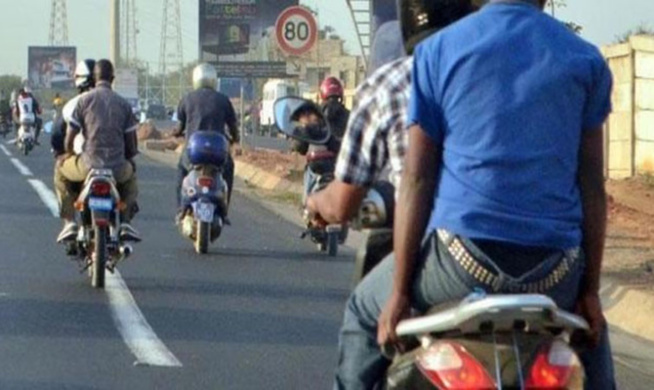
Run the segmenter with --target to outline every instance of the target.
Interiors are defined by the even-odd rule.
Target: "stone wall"
[[[638,174],[654,174],[654,37],[642,36],[632,36],[627,43],[604,47],[602,51],[607,60],[612,72],[614,80],[614,88],[612,97],[613,107],[613,112],[607,122],[605,132],[606,175],[611,178],[622,178],[631,177]]]

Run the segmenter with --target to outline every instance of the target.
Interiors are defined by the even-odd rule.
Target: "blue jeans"
[[[492,291],[488,286],[480,284],[453,259],[435,233],[429,236],[423,245],[419,262],[416,266],[412,295],[414,308],[423,312],[436,305],[454,300],[461,300],[477,288],[483,289],[490,293],[509,293],[517,285],[541,280],[563,261],[567,259],[571,264],[571,270],[560,282],[545,293],[553,299],[561,309],[574,311],[577,294],[584,269],[583,257],[577,251],[553,253],[532,270],[518,278],[511,277],[478,249],[471,241],[459,237],[465,246],[478,261],[488,269],[493,269],[501,280],[498,290]],[[391,293],[394,264],[394,259],[392,254],[379,264],[357,287],[347,302],[343,323],[339,337],[339,357],[334,389],[363,390],[373,389],[383,377],[390,363],[382,354],[376,340],[378,318]],[[582,353],[581,358],[587,373],[586,390],[615,389],[611,351],[606,328],[599,348]]]

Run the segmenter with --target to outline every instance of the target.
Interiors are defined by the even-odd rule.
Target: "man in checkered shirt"
[[[404,56],[400,28],[398,22],[388,22],[382,33],[377,34],[373,47],[374,57],[380,61],[393,61],[380,67],[369,76],[357,90],[354,108],[351,115],[338,159],[334,180],[328,187],[308,198],[307,203],[308,209],[330,223],[345,223],[354,217],[369,188],[379,179],[390,163],[390,181],[397,188],[401,174],[403,160],[407,142],[406,119],[410,88],[412,64],[412,58]],[[370,64],[373,68],[379,64]]]

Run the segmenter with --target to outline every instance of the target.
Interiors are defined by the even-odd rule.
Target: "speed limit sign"
[[[276,31],[276,36],[279,46],[286,54],[298,56],[303,54],[310,50],[314,45],[317,39],[317,24],[311,12],[302,6],[293,6],[284,10],[277,19],[275,27]]]

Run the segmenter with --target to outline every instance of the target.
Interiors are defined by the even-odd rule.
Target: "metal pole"
[[[243,147],[245,135],[244,126],[244,106],[245,108],[244,102],[245,92],[244,83],[243,79],[241,79],[240,88],[241,86],[240,93],[240,117],[239,121],[240,129],[240,144],[241,148]]]
[[[110,59],[116,68],[120,66],[120,0],[111,0],[110,23]]]

